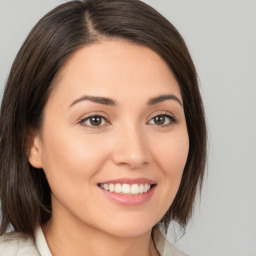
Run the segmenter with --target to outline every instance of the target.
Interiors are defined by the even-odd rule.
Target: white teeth
[[[121,184],[119,183],[115,184],[109,183],[111,184],[100,184],[100,187],[105,190],[108,191],[120,194],[130,194],[135,195],[145,193],[149,191],[151,187],[151,185],[149,184],[131,184],[133,185],[127,184]]]
[[[144,191],[144,186],[145,185],[141,184],[139,186],[139,193],[143,193]]]
[[[122,193],[122,188],[120,184],[116,184],[114,185],[115,187],[115,191],[114,189],[115,193]]]
[[[131,194],[138,194],[139,192],[139,188],[138,184],[132,184],[131,189]]]
[[[145,184],[143,192],[145,193],[150,189],[150,185],[149,184]]]
[[[123,184],[122,187],[122,193],[125,194],[130,194],[131,186],[128,184]]]
[[[115,188],[115,186],[113,184],[109,184],[109,190],[110,192],[114,192]]]

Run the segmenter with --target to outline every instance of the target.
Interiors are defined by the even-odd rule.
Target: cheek
[[[94,179],[93,178],[95,174],[99,171],[108,154],[108,149],[102,145],[99,145],[100,139],[96,140],[89,136],[86,136],[78,131],[77,133],[66,131],[57,130],[52,129],[51,131],[46,131],[44,137],[43,164],[46,175],[52,191],[58,190],[73,191],[73,193],[81,188],[81,192],[84,191],[85,184],[93,183]]]
[[[180,184],[181,179],[183,172],[187,159],[189,148],[189,140],[187,130],[181,130],[176,133],[170,134],[170,136],[164,140],[155,147],[155,151],[156,161],[161,168],[163,176],[162,178],[165,179],[166,186],[166,189],[170,189],[174,192],[171,193],[176,193]]]
[[[154,138],[155,143],[153,144],[155,145],[153,150],[154,162],[156,164],[155,168],[158,174],[158,185],[156,189],[157,194],[156,203],[157,207],[155,207],[156,211],[156,215],[162,218],[167,211],[170,207],[174,200],[180,185],[184,169],[187,159],[189,147],[189,140],[186,128],[178,130],[167,134],[162,134]],[[160,219],[156,220],[159,221]]]

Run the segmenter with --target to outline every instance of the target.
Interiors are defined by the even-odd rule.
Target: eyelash
[[[96,114],[94,115],[89,116],[85,118],[84,118],[79,122],[82,126],[94,129],[97,128],[104,126],[106,126],[110,125],[110,123],[107,119],[107,118],[101,115]],[[92,125],[92,123],[91,123],[93,118],[100,118],[101,120],[100,125],[96,126],[98,125]],[[105,125],[101,125],[101,124],[103,120],[106,124]],[[86,124],[87,121],[90,121],[91,124]]]
[[[151,118],[148,123],[151,125],[155,125],[159,126],[160,127],[168,127],[176,123],[177,123],[177,119],[173,116],[169,114],[165,113],[166,114],[159,114]],[[154,120],[156,118],[160,118],[158,117],[163,118],[165,118],[164,124],[157,125],[157,124],[150,124],[150,121]],[[169,118],[169,122],[167,124],[165,123],[167,118],[168,120]]]
[[[101,115],[99,115],[95,114],[82,119],[79,123],[80,124],[85,127],[91,128],[94,129],[99,128],[110,125],[110,123],[107,119],[107,118]],[[156,115],[150,119],[147,123],[147,124],[151,125],[155,125],[159,127],[167,127],[177,123],[177,119],[171,115],[166,113],[164,114],[160,114]],[[149,123],[153,120],[160,117],[161,118],[165,118],[164,123],[165,124],[158,124],[160,125]],[[91,123],[93,119],[94,118],[100,118],[100,124],[98,125],[94,125]],[[169,119],[169,121],[166,125],[166,119]],[[89,120],[90,124],[86,124]],[[102,121],[106,123],[102,125]]]

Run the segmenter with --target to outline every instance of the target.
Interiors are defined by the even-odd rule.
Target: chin
[[[129,227],[123,226],[125,227],[120,227],[111,229],[108,233],[116,237],[125,238],[132,238],[142,236],[146,234],[147,233],[151,232],[152,228],[151,226],[146,228],[147,227],[143,228],[136,226],[138,227]]]
[[[108,226],[104,225],[104,227],[100,227],[105,229],[105,232],[117,237],[127,238],[138,237],[144,235],[149,232],[151,232],[152,228],[157,222],[158,221],[146,221],[145,219],[141,218],[137,219],[131,218],[128,220],[124,218],[123,221],[119,222],[119,221],[108,223]]]

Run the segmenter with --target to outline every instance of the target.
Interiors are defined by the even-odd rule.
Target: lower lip
[[[103,193],[110,199],[115,202],[123,205],[132,206],[140,205],[150,200],[153,195],[154,191],[156,186],[153,186],[148,192],[141,194],[133,195],[121,194],[110,192],[100,188]]]

